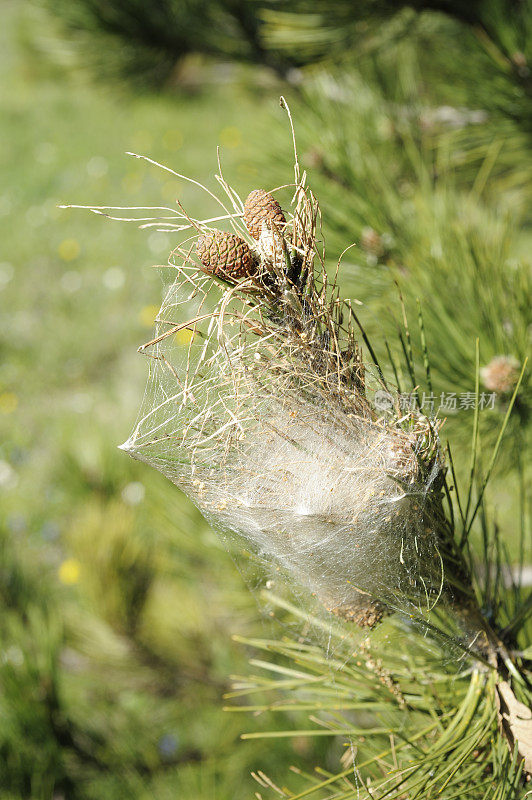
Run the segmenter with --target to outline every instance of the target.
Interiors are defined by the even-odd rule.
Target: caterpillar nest
[[[440,452],[436,423],[414,410],[404,414],[396,390],[385,382],[379,367],[363,358],[356,332],[367,340],[349,300],[341,300],[336,280],[328,277],[316,233],[321,223],[320,207],[299,167],[296,153],[294,183],[272,190],[252,189],[244,203],[218,170],[222,198],[203,187],[210,201],[218,203],[219,215],[203,220],[190,217],[181,206],[157,208],[155,216],[139,218],[140,227],[169,233],[181,240],[170,254],[171,281],[156,320],[155,336],[138,349],[149,358],[149,375],[145,395],[134,430],[121,449],[158,469],[192,499],[211,524],[226,536],[237,537],[243,551],[250,551],[329,612],[364,627],[371,627],[395,609],[413,615],[430,611],[440,599],[459,598],[463,608],[469,603],[468,579],[452,541],[442,508],[443,461]],[[136,156],[197,187],[202,184],[144,157]],[[375,393],[384,391],[390,403],[387,412],[375,408]],[[112,216],[113,208],[91,207],[94,212],[131,222],[133,218]],[[279,192],[288,200],[281,208]]]
[[[169,263],[175,274],[158,315],[154,338],[139,349],[150,358],[147,390],[135,428],[122,448],[136,458],[154,466],[187,494],[216,529],[239,538],[243,548],[254,553],[333,614],[369,628],[392,610],[431,609],[439,598],[450,593],[445,581],[440,512],[442,464],[435,425],[418,413],[400,414],[398,402],[385,416],[375,410],[372,399],[375,391],[391,391],[374,369],[365,365],[355,334],[355,319],[350,302],[340,300],[336,282],[329,281],[315,239],[320,207],[296,165],[296,181],[289,188],[292,202],[284,212],[272,192],[253,190],[245,204],[219,174],[227,199],[218,201],[223,213],[214,220],[191,219],[181,208],[161,222],[144,222],[161,230],[194,234],[174,250]]]

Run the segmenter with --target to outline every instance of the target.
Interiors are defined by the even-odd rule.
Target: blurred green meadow
[[[302,768],[336,765],[342,746],[323,737],[239,742],[240,733],[273,727],[268,711],[249,719],[221,710],[233,675],[246,673],[248,652],[231,638],[270,630],[230,555],[191,504],[173,485],[116,449],[130,434],[144,388],[147,362],[135,351],[149,336],[161,300],[162,278],[153,265],[164,264],[174,243],[168,234],[142,231],[62,204],[141,206],[172,204],[177,198],[191,214],[205,216],[212,212],[198,188],[125,154],[142,153],[215,188],[216,146],[221,145],[225,176],[243,195],[256,186],[267,188],[290,181],[291,140],[277,99],[283,91],[298,109],[303,163],[323,195],[326,241],[331,243],[331,264],[354,238],[364,242],[345,261],[345,293],[361,298],[368,330],[392,332],[396,321],[388,311],[397,278],[415,320],[417,296],[423,299],[435,362],[434,384],[441,392],[474,390],[475,335],[482,336],[482,364],[507,353],[522,363],[529,345],[529,227],[530,169],[527,134],[516,120],[496,122],[486,148],[481,127],[440,133],[434,126],[414,139],[391,112],[386,87],[366,75],[346,81],[319,75],[302,88],[244,67],[199,88],[207,67],[189,64],[192,77],[184,90],[169,92],[138,90],[123,81],[101,81],[77,63],[58,25],[40,6],[5,0],[0,31],[0,157],[2,172],[0,191],[0,497],[0,798],[172,798],[232,800],[254,796],[253,769],[282,777],[294,761]],[[523,533],[512,515],[524,492],[522,480],[504,478],[525,456],[529,395],[523,393],[494,497],[506,540],[517,548]],[[464,414],[448,421],[448,437],[466,451],[474,415]],[[488,442],[493,442],[509,398],[502,396],[484,425]],[[406,77],[398,103],[416,92],[417,78]],[[330,108],[327,100],[351,91],[355,100]],[[522,166],[517,170],[501,141],[511,141]],[[296,726],[288,711],[284,727]],[[434,99],[427,90],[424,107]],[[466,459],[457,468],[467,474]]]
[[[285,768],[297,752],[314,760],[319,746],[303,741],[288,747],[237,741],[247,722],[221,710],[231,674],[243,670],[246,653],[230,637],[259,629],[257,607],[224,548],[189,502],[171,484],[116,449],[132,429],[146,378],[146,360],[135,351],[149,336],[162,293],[161,278],[152,265],[164,262],[173,242],[164,234],[147,233],[80,211],[58,209],[61,203],[136,205],[167,204],[178,198],[193,213],[200,213],[200,191],[125,155],[127,150],[145,153],[213,186],[217,144],[222,143],[226,168],[244,186],[257,179],[248,143],[262,138],[274,100],[223,86],[196,96],[143,96],[91,84],[88,78],[35,55],[27,38],[58,36],[51,21],[25,3],[3,3],[1,34],[1,251],[0,480],[1,484],[0,649],[0,798],[123,797],[243,798],[252,795],[251,768]],[[266,718],[252,725],[268,727]]]

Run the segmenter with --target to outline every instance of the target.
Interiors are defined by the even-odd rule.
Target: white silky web
[[[442,571],[428,494],[439,468],[435,466],[429,479],[421,477],[418,449],[423,436],[376,419],[360,388],[340,390],[336,374],[327,365],[327,341],[295,327],[259,299],[219,285],[195,269],[178,268],[158,316],[154,341],[143,349],[149,357],[149,380],[137,423],[123,449],[159,470],[189,496],[212,525],[225,534],[235,535],[270,567],[280,567],[299,588],[341,616],[372,624],[375,602],[402,609],[432,606],[442,591]]]
[[[153,340],[140,348],[148,358],[149,376],[137,423],[122,449],[159,470],[190,497],[213,526],[225,536],[237,537],[242,550],[252,550],[268,569],[283,572],[292,588],[338,615],[371,627],[387,608],[410,612],[430,610],[441,596],[450,596],[445,561],[449,543],[441,506],[442,461],[435,426],[415,410],[403,416],[392,390],[390,413],[379,416],[371,402],[375,390],[388,390],[379,369],[374,376],[362,360],[351,303],[340,299],[335,279],[328,278],[315,236],[322,223],[319,206],[300,171],[296,152],[293,184],[289,184],[292,200],[281,227],[264,223],[259,241],[253,241],[243,222],[243,202],[220,174],[216,176],[227,197],[221,201],[207,188],[208,201],[216,200],[224,214],[204,220],[192,219],[182,207],[151,209],[153,216],[136,218],[141,227],[187,237],[172,252],[169,263],[174,276],[158,315]],[[220,280],[194,257],[196,234],[217,234],[213,224],[232,228],[252,250],[257,272],[240,281]],[[201,184],[157,163],[145,159],[181,179]],[[92,208],[97,213],[109,215],[119,209]],[[133,223],[133,216],[111,218]]]

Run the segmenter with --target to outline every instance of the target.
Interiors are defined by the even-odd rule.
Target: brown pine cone
[[[249,194],[245,202],[244,209],[244,220],[247,227],[252,236],[256,241],[261,237],[263,222],[273,222],[279,227],[286,222],[286,219],[280,205],[270,193],[260,189],[256,189]]]
[[[256,263],[255,258],[247,243],[235,234],[219,231],[212,231],[200,236],[197,241],[196,252],[207,271],[219,277],[238,279],[252,275],[256,269]]]

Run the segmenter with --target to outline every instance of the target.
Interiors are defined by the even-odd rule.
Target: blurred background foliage
[[[283,776],[291,763],[336,769],[342,742],[325,738],[237,742],[241,731],[300,725],[305,713],[285,711],[273,723],[266,711],[248,721],[220,710],[232,673],[244,671],[247,651],[230,636],[254,636],[270,630],[229,556],[198,514],[174,487],[115,449],[130,432],[144,385],[146,363],[134,351],[148,337],[161,297],[161,280],[151,264],[164,263],[173,243],[168,234],[145,232],[58,207],[61,202],[154,206],[180,200],[192,214],[210,214],[198,190],[123,155],[127,150],[145,153],[214,187],[215,147],[221,143],[225,175],[240,193],[286,183],[291,177],[291,147],[285,120],[276,103],[281,91],[288,97],[295,118],[301,159],[324,210],[324,233],[331,269],[348,243],[358,243],[343,258],[342,292],[359,300],[362,323],[399,361],[397,285],[410,320],[419,381],[428,393],[416,323],[420,299],[431,358],[433,394],[474,391],[475,338],[479,336],[484,391],[496,391],[495,407],[480,414],[484,442],[492,441],[506,409],[516,370],[530,349],[531,39],[532,15],[527,1],[404,3],[331,1],[181,0],[41,0],[32,4],[8,0],[3,3],[0,58],[1,146],[0,383],[0,798],[245,798],[253,794],[252,768]],[[527,513],[527,450],[531,397],[526,376],[515,407],[490,500],[511,563],[515,559]],[[454,446],[457,469],[466,474],[472,411],[449,413],[444,432]]]

